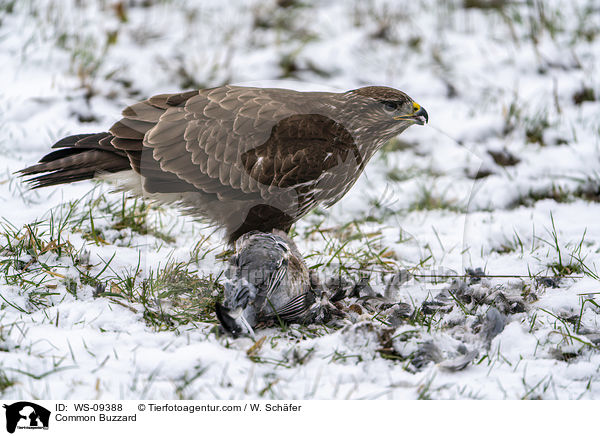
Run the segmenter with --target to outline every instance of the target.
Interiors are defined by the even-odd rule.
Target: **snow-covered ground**
[[[416,0],[408,2],[369,0],[278,1],[130,1],[22,0],[0,2],[0,309],[0,393],[3,398],[91,399],[368,398],[600,399],[600,4],[594,0],[555,1]],[[388,85],[405,91],[429,111],[430,125],[411,128],[377,154],[351,192],[331,209],[314,211],[294,227],[294,237],[308,262],[325,282],[341,274],[350,292],[361,273],[370,272],[369,287],[359,286],[340,305],[348,317],[324,326],[273,326],[258,332],[259,342],[220,335],[210,307],[219,296],[219,282],[226,255],[219,233],[170,209],[136,204],[102,184],[87,182],[30,192],[14,172],[37,161],[55,141],[69,134],[105,131],[117,119],[123,107],[150,95],[228,83],[246,83],[302,89],[351,89],[366,85]],[[411,273],[401,284],[389,284],[397,271]]]

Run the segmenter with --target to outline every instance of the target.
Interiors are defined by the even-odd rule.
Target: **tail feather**
[[[63,138],[55,143],[52,147],[53,148],[74,147],[77,143],[78,141],[82,140],[91,136],[96,136],[93,134],[76,134],[78,135],[73,135]]]
[[[63,148],[49,153],[39,160],[40,164],[47,163],[51,163],[63,158],[82,153],[84,150],[77,148]],[[39,164],[31,167],[29,168],[44,166]]]
[[[59,148],[40,159],[39,163],[19,171],[22,176],[36,176],[26,180],[35,188],[44,187],[90,179],[101,173],[112,173],[131,169],[130,161],[126,153],[113,147],[110,142],[112,136],[108,133],[100,133],[98,134],[74,135],[61,139],[51,148]]]

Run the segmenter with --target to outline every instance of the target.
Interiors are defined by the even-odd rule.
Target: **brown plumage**
[[[288,232],[292,224],[321,202],[327,207],[338,201],[353,185],[369,160],[381,145],[413,124],[425,124],[428,114],[407,95],[395,89],[383,87],[368,87],[342,93],[306,92],[278,89],[224,86],[216,88],[173,94],[157,95],[123,110],[123,118],[104,133],[76,135],[62,139],[53,146],[56,150],[42,158],[39,163],[20,171],[24,175],[34,175],[28,181],[36,188],[115,174],[125,188],[139,195],[147,195],[160,202],[177,203],[190,214],[208,218],[225,229],[230,241],[251,230],[268,231],[278,229]]]

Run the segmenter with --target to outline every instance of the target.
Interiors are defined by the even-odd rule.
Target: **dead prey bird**
[[[155,96],[126,108],[121,119],[106,132],[72,135],[52,145],[55,150],[45,156],[37,164],[19,171],[36,188],[95,178],[109,180],[135,195],[149,198],[163,204],[175,204],[191,215],[206,218],[226,231],[226,236],[230,243],[251,230],[270,232],[273,228],[288,232],[292,224],[318,205],[331,206],[343,197],[358,179],[368,161],[384,143],[414,124],[425,124],[428,120],[428,113],[403,92],[388,87],[370,86],[341,93],[321,92],[299,92],[283,89],[228,86]]]
[[[306,323],[314,320],[321,309],[320,292],[312,288],[308,269],[295,244],[282,232],[271,233],[251,232],[242,236],[236,243],[236,252],[230,260],[230,267],[225,284],[225,300],[223,305],[216,303],[216,314],[224,329],[235,336],[243,334],[254,336],[253,328],[260,322],[278,321]]]

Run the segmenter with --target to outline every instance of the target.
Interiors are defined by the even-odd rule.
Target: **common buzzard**
[[[428,120],[428,113],[403,92],[387,87],[366,87],[341,93],[319,92],[300,92],[283,89],[228,86],[155,96],[126,108],[122,118],[105,133],[72,135],[59,141],[51,148],[58,149],[43,157],[38,164],[21,170],[22,175],[35,176],[27,180],[36,188],[94,178],[110,179],[136,195],[147,196],[161,203],[176,203],[191,215],[205,217],[226,230],[227,238],[231,241],[252,230],[267,232],[277,229],[288,232],[292,224],[318,205],[331,206],[343,197],[356,181],[371,157],[384,143],[413,124],[425,124]]]

